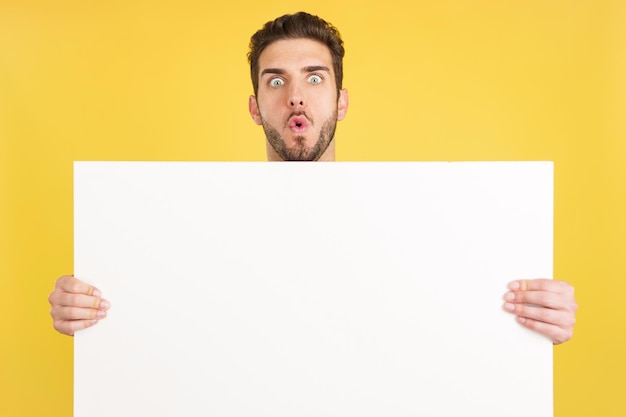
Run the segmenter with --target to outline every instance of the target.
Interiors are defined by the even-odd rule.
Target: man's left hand
[[[575,322],[575,313],[578,307],[574,297],[574,288],[569,284],[563,281],[547,279],[534,279],[530,280],[520,280],[514,281],[509,284],[510,291],[503,296],[506,301],[503,307],[506,311],[516,315],[519,323],[550,338],[554,344],[559,344],[569,340],[573,335],[573,329]]]

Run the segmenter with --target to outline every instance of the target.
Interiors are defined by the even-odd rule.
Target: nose
[[[304,106],[304,102],[302,98],[298,96],[291,96],[289,99],[289,106],[292,107],[302,107]]]
[[[297,86],[292,86],[292,87],[289,92],[288,104],[290,108],[293,108],[304,107],[305,103],[304,96],[302,90]]]

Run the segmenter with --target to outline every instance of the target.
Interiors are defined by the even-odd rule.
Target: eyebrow
[[[319,65],[315,65],[313,66],[307,66],[302,68],[301,72],[306,73],[310,72],[323,71],[330,73],[330,69],[328,67]],[[262,76],[266,74],[274,74],[283,75],[287,72],[285,70],[278,68],[267,68],[262,71],[260,75]]]
[[[328,67],[324,66],[316,65],[318,66],[308,66],[303,68],[302,71],[303,72],[311,72],[322,71],[329,72],[330,74],[330,70]]]

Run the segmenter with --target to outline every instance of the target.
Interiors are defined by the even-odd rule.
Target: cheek
[[[282,124],[282,120],[286,117],[284,112],[281,106],[275,101],[265,100],[259,104],[259,110],[262,118],[268,123],[274,127],[277,128]]]
[[[317,117],[324,120],[331,116],[335,111],[337,107],[337,101],[334,93],[332,94],[325,94],[324,96],[320,96],[316,97],[310,101],[310,107],[315,110]]]
[[[282,95],[275,92],[272,94],[268,94],[263,97],[259,102],[259,107],[264,116],[268,116],[272,113],[276,113],[280,109],[284,99],[280,96]]]

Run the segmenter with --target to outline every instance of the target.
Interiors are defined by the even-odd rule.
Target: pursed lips
[[[302,113],[298,114],[292,114],[288,120],[288,126],[293,133],[299,134],[303,133],[307,130],[310,123],[308,119],[305,114]]]

